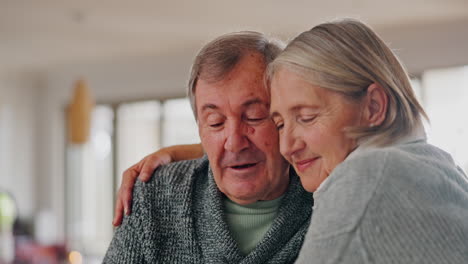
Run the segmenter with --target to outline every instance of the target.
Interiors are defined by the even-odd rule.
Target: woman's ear
[[[364,115],[365,123],[372,127],[374,126],[378,126],[382,124],[386,117],[388,102],[388,96],[382,86],[376,83],[372,83],[368,88],[366,97],[364,104],[365,104]]]

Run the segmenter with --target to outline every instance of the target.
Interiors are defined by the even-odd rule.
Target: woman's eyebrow
[[[312,109],[314,110],[319,109],[319,106],[315,105],[299,104],[301,105],[297,105],[289,109],[290,112],[297,112],[303,109]]]

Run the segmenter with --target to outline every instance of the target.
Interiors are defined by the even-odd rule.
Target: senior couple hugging
[[[125,171],[117,202],[114,223],[118,226],[103,263],[468,263],[468,179],[449,154],[427,143],[422,122],[427,116],[415,96],[406,71],[396,56],[375,32],[362,22],[351,19],[343,19],[318,25],[294,38],[286,47],[258,32],[245,31],[223,35],[205,45],[194,59],[188,83],[188,95],[198,127],[201,144],[175,146],[159,150]]]

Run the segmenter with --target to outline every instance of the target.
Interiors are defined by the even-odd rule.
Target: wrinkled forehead
[[[270,103],[270,98],[263,84],[254,85],[254,84],[238,86],[232,85],[223,85],[220,83],[212,83],[212,84],[200,82],[195,95],[197,99],[197,111],[200,113],[207,109],[243,109],[253,105],[260,104],[269,107]]]
[[[208,81],[210,80],[199,79],[196,85],[195,95],[197,102],[197,110],[201,110],[205,103],[216,104],[219,108],[228,103],[230,107],[239,107],[250,101],[255,100],[265,104],[269,104],[270,99],[266,89],[264,79],[265,67],[263,63],[252,59],[248,59],[243,61],[222,79],[218,81]]]

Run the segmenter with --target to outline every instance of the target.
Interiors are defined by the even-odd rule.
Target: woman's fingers
[[[142,167],[141,170],[139,177],[138,177],[141,181],[146,182],[151,179],[152,176],[155,169],[162,165],[170,163],[172,160],[170,154],[164,151],[160,150],[147,156],[143,161]]]

